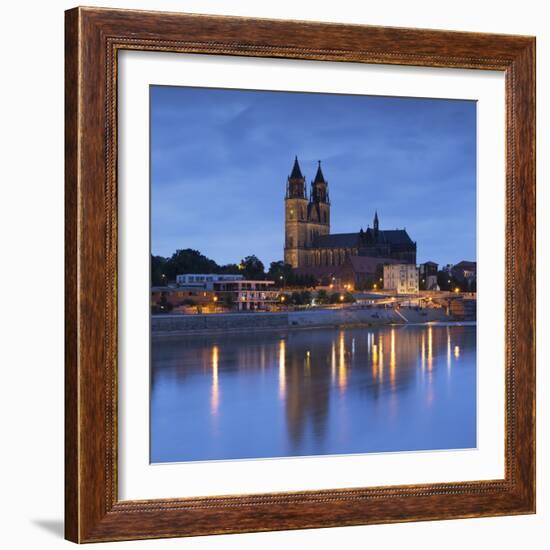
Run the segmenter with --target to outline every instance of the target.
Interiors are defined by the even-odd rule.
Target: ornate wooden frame
[[[89,8],[76,8],[66,12],[66,379],[66,538],[76,542],[86,542],[426,520],[534,513],[535,505],[535,41],[533,37],[180,14]],[[506,86],[506,407],[505,478],[472,482],[330,490],[244,496],[202,497],[170,500],[118,501],[117,490],[117,149],[117,52],[122,49],[375,63],[504,71]]]

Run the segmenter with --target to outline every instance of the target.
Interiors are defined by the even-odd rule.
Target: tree
[[[379,289],[383,289],[384,287],[384,276],[383,265],[379,264],[376,269],[375,277],[376,279],[377,288]]]
[[[159,305],[162,311],[164,312],[168,312],[172,311],[173,307],[173,305],[168,301],[165,293],[163,292],[159,301]]]
[[[164,286],[167,284],[167,280],[166,269],[167,259],[161,256],[155,256],[151,255],[151,284],[154,286]]]
[[[437,283],[439,287],[442,291],[447,291],[451,289],[452,287],[453,280],[451,275],[448,272],[440,271],[437,274]]]
[[[316,299],[318,304],[327,304],[331,301],[326,290],[322,289],[317,292],[317,297]]]
[[[197,250],[188,248],[186,249],[179,249],[169,258],[151,255],[151,278],[153,286],[165,286],[170,282],[174,282],[177,275],[194,273],[201,274],[239,274],[249,279],[265,279],[264,266],[262,262],[254,255],[247,256],[238,264],[231,263],[220,266],[213,260],[203,255]],[[287,273],[287,268],[285,264],[283,272]]]
[[[241,260],[240,267],[241,271],[246,279],[265,279],[264,264],[254,255],[250,255]]]
[[[283,286],[292,282],[293,274],[291,265],[287,264],[282,261],[276,261],[270,263],[269,270],[267,274],[268,278],[274,281],[277,286]]]
[[[342,300],[346,303],[355,303],[356,301],[356,300],[352,293],[348,292],[346,292],[344,296],[344,300]]]
[[[279,294],[278,298],[281,305],[287,305],[291,303],[292,303],[291,297],[290,295],[285,293],[286,294]]]
[[[233,263],[234,264],[228,264],[224,265],[219,268],[219,273],[226,274],[239,274],[240,270],[238,265]]]
[[[451,275],[449,272],[439,271],[437,274],[437,283],[441,291],[453,291],[458,288],[460,292],[461,291],[468,291],[468,283],[466,279],[461,281]]]
[[[181,249],[176,251],[168,261],[167,264],[167,274],[170,279],[175,280],[177,274],[192,273],[215,273],[219,271],[219,267],[217,263],[203,255],[199,251],[192,249]]]

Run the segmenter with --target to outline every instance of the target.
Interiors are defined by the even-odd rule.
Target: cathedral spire
[[[311,202],[322,203],[329,203],[328,190],[328,183],[325,179],[321,169],[321,160],[318,161],[318,166],[316,175],[314,179],[311,183]]]
[[[305,179],[302,174],[299,164],[297,156],[295,158],[291,174],[288,178],[287,185],[286,198],[298,198],[305,199],[307,198],[306,193]]]
[[[290,177],[290,179],[304,179],[300,168],[297,155],[296,154],[292,171]]]
[[[378,211],[375,211],[374,214],[373,230],[374,234],[374,240],[377,241],[378,239],[379,232],[378,227]]]
[[[324,176],[321,169],[321,162],[319,159],[318,164],[318,166],[316,175],[314,181],[314,183],[326,183],[326,181],[324,178]]]

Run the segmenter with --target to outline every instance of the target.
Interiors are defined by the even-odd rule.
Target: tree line
[[[295,274],[290,265],[280,261],[271,262],[267,272],[263,263],[256,255],[248,255],[238,263],[219,265],[213,260],[203,255],[197,250],[188,248],[176,250],[170,257],[151,255],[151,277],[153,286],[164,286],[171,282],[175,282],[177,275],[189,273],[212,274],[241,274],[245,279],[260,280],[273,280],[278,287],[291,286],[316,287],[317,282],[315,276]]]

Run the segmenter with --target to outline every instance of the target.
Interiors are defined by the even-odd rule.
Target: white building
[[[242,275],[228,274],[183,274],[176,276],[176,282],[178,287],[183,287],[204,290],[213,290],[214,283],[244,280]]]
[[[249,280],[241,279],[230,281],[219,281],[214,284],[214,290],[222,302],[231,304],[231,308],[240,311],[271,310],[277,302],[278,291],[271,288],[275,281],[268,280]]]
[[[419,279],[417,266],[413,264],[390,264],[388,265],[384,265],[384,273],[383,277],[385,290],[395,290],[397,294],[417,294],[419,290]]]

